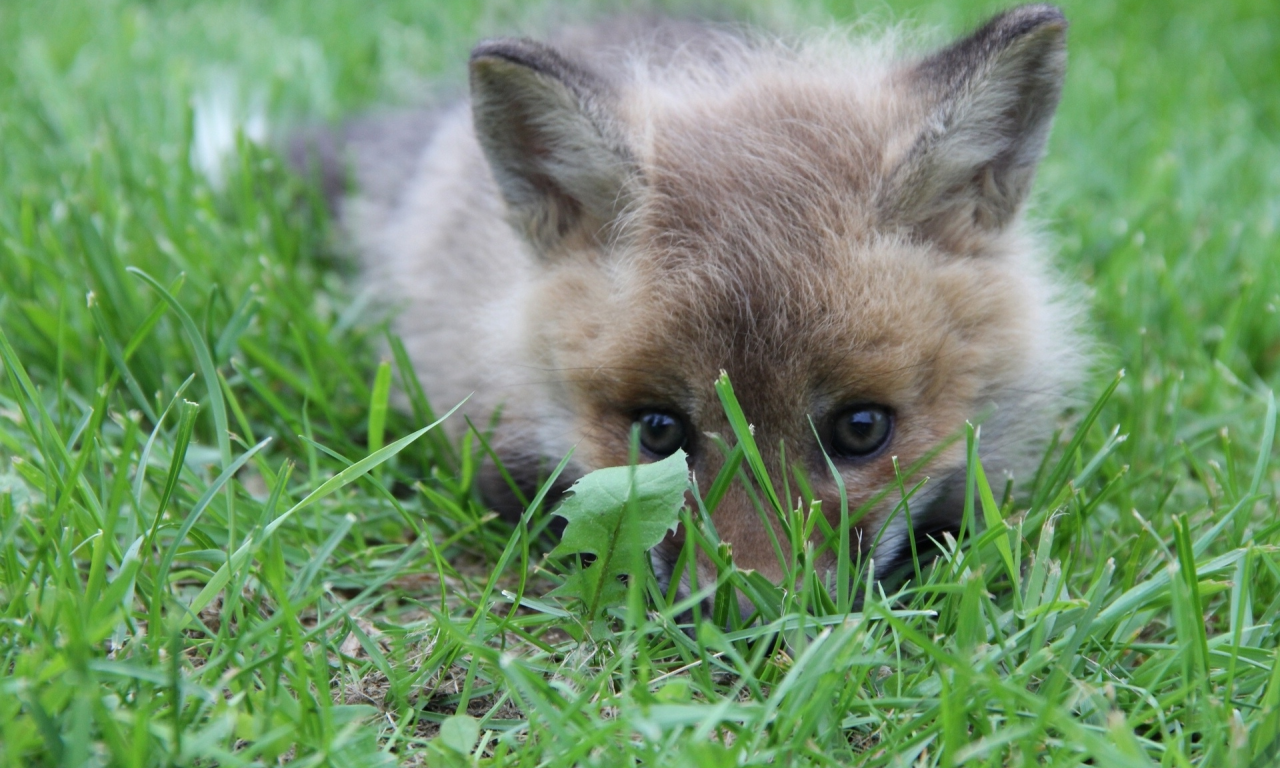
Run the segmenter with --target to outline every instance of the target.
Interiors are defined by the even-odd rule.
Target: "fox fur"
[[[395,326],[434,405],[448,407],[470,396],[463,409],[480,425],[501,409],[493,445],[515,480],[529,490],[572,449],[566,482],[597,468],[626,464],[635,414],[657,407],[687,421],[689,466],[705,488],[724,462],[710,435],[733,439],[713,384],[726,370],[772,474],[802,469],[833,526],[839,521],[839,490],[826,464],[825,425],[852,404],[875,403],[892,415],[887,449],[863,459],[833,458],[855,510],[912,464],[980,418],[982,458],[990,476],[1004,471],[1027,481],[1082,369],[1082,336],[1041,240],[1022,214],[1066,74],[1066,20],[1054,6],[1030,5],[1008,10],[950,46],[921,56],[883,39],[857,42],[830,33],[789,41],[737,28],[658,19],[617,21],[571,32],[551,43],[509,38],[484,40],[470,54],[470,98],[435,111],[355,125],[333,149],[353,174],[339,204],[342,226],[360,255],[366,287],[396,313]],[[945,446],[921,471],[928,479],[910,504],[917,538],[957,527],[963,504],[964,440]],[[746,488],[733,487],[712,517],[739,565],[781,579],[775,548]],[[896,492],[859,522],[854,540],[885,575],[911,562],[906,518],[892,515]],[[659,577],[668,580],[684,534],[677,531],[652,554]],[[514,495],[493,471],[483,491],[497,509],[518,513]],[[828,552],[818,567],[834,573],[834,554]],[[701,584],[715,577],[699,562]]]

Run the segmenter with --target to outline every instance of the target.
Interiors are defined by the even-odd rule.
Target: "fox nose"
[[[735,484],[722,499],[712,515],[711,521],[721,541],[728,544],[734,563],[739,569],[757,571],[774,583],[781,582],[785,572],[784,562],[790,557],[789,545],[773,510],[764,507],[758,508],[750,493],[739,484]]]

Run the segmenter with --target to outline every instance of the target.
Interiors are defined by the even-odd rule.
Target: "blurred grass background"
[[[315,190],[282,169],[271,142],[291,128],[460,91],[467,50],[480,35],[551,26],[578,13],[568,5],[450,2],[80,2],[0,3],[0,327],[11,349],[0,394],[0,756],[10,765],[337,763],[419,760],[444,711],[484,713],[484,724],[517,729],[537,706],[510,709],[512,680],[495,677],[480,651],[508,632],[543,651],[552,641],[515,626],[442,630],[450,616],[467,622],[507,536],[476,503],[470,488],[471,454],[429,438],[410,446],[365,480],[306,507],[261,541],[262,523],[297,502],[340,468],[424,424],[424,410],[371,424],[370,409],[387,403],[378,372],[381,329],[367,322]],[[1097,662],[1058,703],[1123,745],[1119,732],[1134,733],[1133,764],[1218,765],[1267,757],[1280,691],[1273,680],[1277,629],[1276,503],[1264,398],[1280,375],[1280,9],[1270,0],[1151,2],[1064,2],[1071,25],[1069,82],[1036,190],[1036,216],[1057,243],[1066,279],[1077,282],[1103,354],[1091,399],[1122,366],[1127,374],[1081,452],[1106,450],[1062,522],[1057,545],[1072,600],[1086,594],[1111,557],[1119,563],[1115,590],[1131,588],[1176,559],[1174,516],[1185,516],[1200,535],[1248,499],[1204,557],[1249,550],[1249,567],[1206,592],[1209,631],[1250,639],[1250,677],[1216,658],[1203,700],[1174,685],[1187,628],[1172,616],[1182,593],[1153,593],[1141,635],[1091,649]],[[937,41],[970,28],[1004,4],[985,2],[831,2],[746,7],[746,16],[789,26],[863,20],[925,27]],[[936,690],[894,716],[920,722],[891,731],[859,721],[831,731],[867,764],[959,764],[930,740],[959,728],[939,714]],[[969,761],[993,765],[1087,759],[1044,722]],[[246,539],[254,558],[230,570],[246,597],[212,603],[199,632],[173,606],[188,603]],[[673,724],[629,759],[700,755],[707,737]],[[1129,692],[1122,726],[1078,706],[1107,681]],[[572,716],[611,745],[619,703],[605,696]],[[178,553],[170,574],[128,547],[143,536]],[[233,454],[272,436],[233,483],[214,480]],[[192,320],[190,327],[126,266],[140,268],[170,289]],[[678,701],[715,703],[735,689],[708,678]],[[1166,672],[1139,683],[1106,664],[1142,669],[1160,658]],[[604,664],[589,686],[637,678]],[[225,447],[217,439],[218,395],[235,440]],[[965,692],[960,711],[978,719],[986,700]],[[936,659],[918,668],[919,680],[946,680]],[[1244,603],[1260,630],[1236,632]],[[161,412],[181,392],[173,410],[143,454]],[[1216,714],[1193,726],[1192,701]],[[783,749],[773,759],[822,760]],[[214,489],[202,517],[190,513]],[[204,375],[201,348],[218,375]]]

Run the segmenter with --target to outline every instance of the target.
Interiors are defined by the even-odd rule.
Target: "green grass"
[[[1280,759],[1280,517],[1277,513],[1274,390],[1280,371],[1280,14],[1272,0],[1067,2],[1072,60],[1063,106],[1037,187],[1037,207],[1069,277],[1080,284],[1104,359],[1084,407],[1037,479],[1004,502],[1002,477],[971,511],[990,523],[894,598],[867,588],[832,600],[809,580],[785,594],[724,564],[724,585],[753,591],[765,623],[725,632],[706,621],[691,635],[676,627],[664,596],[637,587],[600,617],[545,596],[561,581],[537,538],[540,514],[513,532],[479,504],[471,486],[480,442],[453,445],[425,427],[435,418],[397,357],[380,366],[383,330],[365,320],[315,190],[285,171],[270,150],[244,140],[216,186],[189,159],[200,134],[190,103],[220,92],[245,109],[255,104],[272,122],[336,118],[376,104],[409,103],[438,76],[457,82],[474,37],[540,15],[537,9],[420,2],[79,2],[0,3],[0,758],[6,765],[501,765],[1270,766]],[[832,2],[811,17],[909,19],[957,33],[997,7],[989,3],[896,3]],[[387,407],[389,383],[411,393],[412,412]]]

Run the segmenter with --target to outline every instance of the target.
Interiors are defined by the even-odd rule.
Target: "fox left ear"
[[[471,99],[475,131],[515,222],[544,256],[557,252],[574,236],[594,239],[625,203],[624,191],[634,163],[610,115],[611,89],[608,82],[546,45],[529,40],[504,38],[482,42],[472,52],[470,60]]]
[[[917,137],[891,170],[878,207],[886,219],[906,226],[956,252],[970,252],[988,235],[1005,227],[1014,217],[1026,197],[1045,146],[1065,75],[1067,23],[1060,9],[1046,4],[1017,7],[995,17],[976,32],[898,73],[900,86],[913,98],[923,99],[923,113]]]

